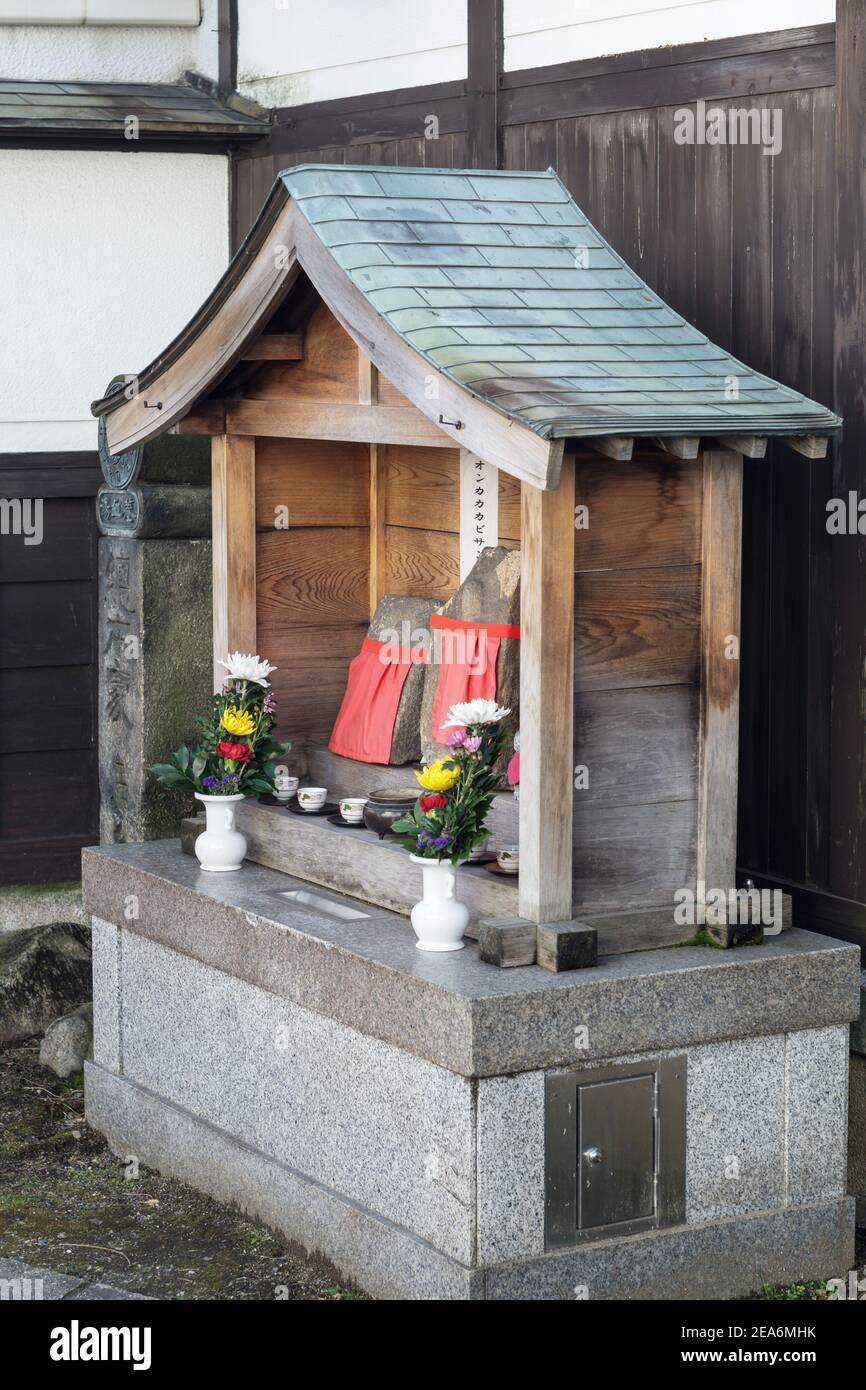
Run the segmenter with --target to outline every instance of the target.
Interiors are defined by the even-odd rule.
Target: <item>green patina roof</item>
[[[516,172],[303,164],[279,176],[322,241],[381,316],[435,368],[498,409],[547,437],[613,434],[831,433],[842,424],[833,412],[738,362],[675,312],[637,276],[588,221],[554,172]]]

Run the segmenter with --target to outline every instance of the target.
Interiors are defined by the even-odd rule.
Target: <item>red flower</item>
[[[220,757],[229,761],[240,762],[249,762],[252,755],[250,747],[246,744],[229,740],[221,740],[216,747],[216,754]]]
[[[432,810],[439,808],[444,808],[447,804],[447,799],[444,795],[438,794],[434,794],[428,796],[420,797],[419,802],[422,811],[428,813]]]

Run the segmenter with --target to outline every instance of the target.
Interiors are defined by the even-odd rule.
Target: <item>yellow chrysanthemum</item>
[[[249,713],[234,706],[230,706],[225,711],[220,721],[222,726],[230,735],[243,737],[252,734],[255,728],[255,720]]]
[[[438,760],[414,774],[421,786],[430,791],[443,792],[450,790],[459,778],[461,770],[459,766],[445,767],[443,758]]]

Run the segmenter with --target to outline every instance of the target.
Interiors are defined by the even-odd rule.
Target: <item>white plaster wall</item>
[[[239,0],[238,83],[240,91],[265,105],[284,106],[462,78],[466,75],[466,0],[349,0]]]
[[[3,290],[0,342],[0,452],[85,450],[96,447],[96,424],[88,410],[114,374],[142,369],[188,321],[226,266],[228,258],[228,167],[224,155],[0,149],[0,280]]]
[[[571,0],[504,0],[504,64],[507,71],[610,54],[835,21],[835,0],[660,0]]]
[[[202,0],[202,19],[199,27],[163,26],[152,27],[54,24],[0,25],[0,75],[4,80],[126,82],[180,82],[185,70],[193,70],[216,80],[218,72],[217,45],[217,0]],[[269,0],[251,0],[254,4],[269,5]]]

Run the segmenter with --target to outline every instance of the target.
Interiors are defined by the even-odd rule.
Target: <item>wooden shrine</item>
[[[310,763],[337,791],[358,794],[376,784],[376,769],[338,766],[324,752],[349,668],[382,595],[421,595],[444,603],[461,581],[461,466],[476,458],[498,470],[496,543],[521,550],[519,890],[466,871],[467,900],[480,912],[516,912],[534,922],[557,922],[581,914],[670,907],[674,889],[700,882],[727,890],[735,882],[742,458],[762,459],[771,436],[815,458],[841,423],[831,412],[738,363],[665,305],[590,226],[554,172],[508,173],[320,165],[282,173],[246,242],[200,312],[134,384],[95,403],[110,455],[118,458],[165,431],[213,436],[214,657],[233,649],[261,653],[274,663],[281,736],[305,740]],[[363,842],[337,859],[317,842],[318,826],[291,824],[277,808],[246,807],[252,857],[391,907],[401,906],[395,846]],[[509,792],[493,818],[516,838],[515,806]]]

